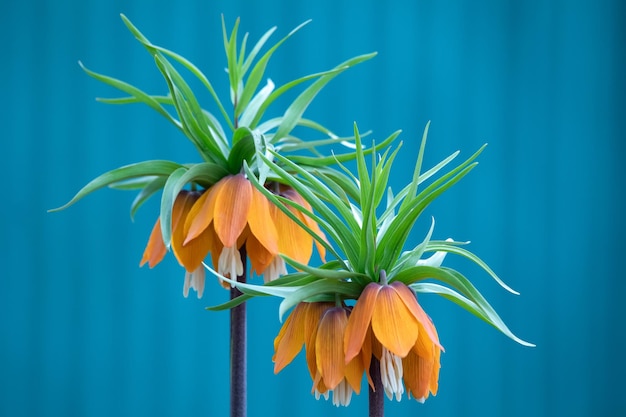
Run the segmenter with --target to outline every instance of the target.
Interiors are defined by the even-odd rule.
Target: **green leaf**
[[[200,80],[210,93],[217,105],[222,115],[232,129],[233,126],[228,114],[225,109],[211,84],[207,78],[196,66],[180,55],[174,52],[151,43],[130,21],[124,14],[121,14],[121,18],[127,27],[139,42],[143,44],[150,54],[155,55],[158,51],[172,58],[181,64]]]
[[[352,58],[336,67],[338,72],[322,76],[298,96],[287,109],[285,112],[283,122],[279,127],[273,138],[273,143],[290,133],[297,124],[306,109],[317,94],[324,86],[340,73],[351,67],[374,57],[377,53],[372,53]]]
[[[424,240],[412,250],[403,253],[393,268],[390,272],[388,276],[389,281],[393,281],[394,275],[399,271],[408,266],[416,266],[421,257],[426,249],[431,237],[434,230],[435,221],[433,216],[432,218],[431,225],[429,230]]]
[[[347,152],[349,153],[335,154],[331,156],[323,157],[310,157],[298,155],[289,155],[288,159],[297,164],[318,167],[327,166],[338,163],[343,163],[351,161],[356,158],[356,152]],[[369,155],[373,152],[376,152],[387,147],[397,138],[401,131],[396,131],[382,142],[374,147],[368,148],[363,150],[363,155]]]
[[[332,279],[319,279],[305,286],[299,287],[285,296],[279,307],[279,319],[282,321],[283,314],[294,306],[301,302],[322,294],[329,294],[334,297],[337,295],[342,295],[347,298],[356,299],[360,294],[362,290],[362,285],[357,283],[344,281],[339,281]]]
[[[157,192],[163,188],[168,178],[164,176],[156,177],[141,190],[133,201],[131,205],[130,214],[132,220],[134,220],[134,217],[139,207],[153,195]]]
[[[155,180],[159,176],[155,176],[151,175],[153,176],[149,176],[133,178],[111,184],[107,187],[114,189],[119,190],[137,190],[143,188]]]
[[[310,80],[319,78],[322,76],[341,72],[345,69],[342,68],[338,69],[333,69],[301,77],[277,88],[262,104],[254,117],[254,120],[250,123],[250,127],[253,128],[257,126],[260,122],[268,107],[277,99],[286,93],[286,92],[300,84]],[[271,128],[267,127],[266,130],[261,129],[264,133]],[[274,127],[276,127],[281,123],[277,123]],[[282,120],[282,117],[278,119]]]
[[[238,69],[237,48],[237,36],[240,19],[237,17],[229,38],[226,32],[226,27],[223,15],[222,16],[222,24],[225,50],[227,59],[227,66],[231,89],[231,101],[236,107],[240,94],[239,87],[241,80]]]
[[[285,204],[292,206],[306,215],[318,223],[319,226],[328,231],[332,239],[337,238],[337,235],[335,231],[325,220],[309,211],[305,208],[290,200],[276,195],[271,192],[264,187],[250,170],[249,166],[244,161],[244,169],[249,180],[268,200],[274,204],[290,218],[306,231],[330,253],[340,259],[339,255],[336,251],[334,247],[329,244],[326,240],[319,236],[286,207]],[[311,207],[315,207],[314,203]]]
[[[430,124],[430,121],[428,121],[424,130],[416,163],[414,171],[413,179],[409,186],[407,197],[403,202],[400,209],[401,211],[405,204],[409,204],[416,195],[420,174],[427,137]]]
[[[272,92],[275,86],[273,82],[269,78],[266,86],[261,89],[254,97],[250,102],[241,115],[239,122],[239,126],[246,126],[254,128],[251,124],[254,118],[262,105],[267,99]]]
[[[219,165],[208,162],[205,162],[182,168],[171,174],[164,186],[161,204],[160,218],[164,244],[169,247],[171,236],[171,214],[173,205],[176,198],[181,191],[187,184],[197,183],[207,188],[217,182],[229,173],[227,170]]]
[[[399,273],[395,279],[409,285],[427,278],[432,278],[440,281],[457,290],[476,305],[487,319],[486,321],[491,324],[507,336],[519,343],[526,346],[534,346],[534,345],[519,338],[512,333],[492,307],[482,295],[465,276],[454,270],[449,268],[440,267],[418,266],[417,267],[409,268]]]
[[[287,35],[269,49],[257,62],[252,69],[244,85],[244,87],[235,108],[235,116],[238,117],[250,101],[259,84],[263,77],[268,62],[275,51],[289,38],[295,33],[309,22],[311,21],[309,20],[298,26]]]
[[[368,276],[353,271],[313,267],[299,262],[285,255],[280,255],[288,264],[297,269],[305,272],[319,278],[341,280],[359,278],[357,277],[368,278]],[[340,268],[341,264],[334,263]]]
[[[212,132],[219,132],[222,128],[213,125],[214,119],[206,118],[204,113],[191,89],[180,75],[163,55],[154,55],[157,66],[166,80],[174,101],[176,109],[182,122],[186,132],[201,153],[210,161],[221,163],[225,163],[228,150],[223,141],[214,139]]]
[[[99,176],[91,181],[80,190],[69,202],[62,206],[48,211],[53,212],[64,210],[78,201],[87,195],[99,189],[115,183],[133,178],[149,176],[168,176],[173,172],[183,166],[170,161],[156,160],[151,160],[124,166],[107,172]]]
[[[307,171],[277,153],[272,152],[272,155],[289,168],[303,177],[307,182],[306,186],[282,168],[263,156],[259,155],[272,169],[279,176],[288,184],[298,192],[330,225],[330,229],[324,229],[342,249],[351,264],[356,264],[358,260],[359,245],[357,240],[360,230],[360,226],[355,221],[349,208],[324,184]],[[324,204],[316,195],[317,194],[328,200],[342,216],[343,220]],[[312,189],[316,189],[314,195]],[[334,240],[337,236],[340,240]]]
[[[231,286],[239,289],[242,293],[254,296],[267,295],[283,298],[300,288],[298,287],[291,287],[287,286],[283,287],[263,285],[257,285],[240,282],[226,277],[216,271],[204,262],[203,266],[215,276],[230,284]]]
[[[274,26],[264,33],[264,34],[257,42],[246,58],[242,66],[242,73],[246,74],[250,66],[254,61],[257,55],[270,37],[274,33],[277,28],[278,27]]]
[[[228,166],[231,174],[235,175],[241,172],[244,160],[250,164],[255,154],[256,150],[254,138],[252,131],[246,127],[240,127],[235,132],[233,138],[233,145],[228,158]]]
[[[158,100],[132,85],[117,79],[97,73],[86,68],[80,60],[79,63],[80,67],[90,76],[98,80],[130,95],[138,102],[144,103],[156,111],[163,116],[175,126],[182,131],[182,127],[179,121],[173,118],[167,110],[160,104]],[[99,99],[99,101],[114,103],[114,101],[110,99]]]
[[[432,183],[416,196],[412,198],[408,193],[411,190],[407,190],[406,199],[402,204],[398,213],[392,220],[386,233],[380,240],[379,247],[383,248],[377,254],[377,263],[382,269],[390,270],[398,258],[411,229],[419,216],[427,206],[444,192],[466,175],[475,167],[477,163],[472,161],[480,154],[484,148],[483,146],[465,161],[455,168]]]
[[[431,241],[426,245],[425,250],[428,251],[442,251],[462,256],[478,265],[484,270],[503,288],[512,294],[519,295],[519,292],[514,290],[501,280],[489,266],[481,259],[470,251],[458,246],[458,244],[450,244],[450,242],[440,241]]]
[[[163,241],[165,246],[169,247],[171,242],[172,224],[172,210],[174,202],[180,191],[180,178],[189,170],[185,167],[181,167],[172,173],[168,178],[164,186],[162,196],[160,210],[160,224]]]
[[[221,311],[230,309],[235,307],[253,298],[253,296],[248,294],[242,294],[224,303],[214,306],[206,307],[206,310],[213,311]]]

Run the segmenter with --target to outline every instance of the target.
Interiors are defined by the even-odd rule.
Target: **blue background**
[[[228,407],[228,313],[207,313],[203,307],[225,301],[228,294],[210,280],[204,300],[182,298],[183,273],[171,255],[154,270],[137,266],[158,210],[157,198],[142,208],[132,223],[127,213],[133,194],[108,190],[95,193],[65,212],[49,214],[45,211],[66,202],[88,179],[123,164],[156,158],[187,162],[197,161],[192,145],[154,112],[140,105],[117,107],[95,102],[94,97],[117,95],[113,90],[83,74],[76,62],[81,59],[91,69],[129,81],[152,93],[165,93],[165,84],[149,56],[127,31],[118,16],[123,11],[152,41],[179,52],[200,66],[225,98],[227,82],[221,40],[220,13],[231,28],[236,16],[254,41],[271,26],[278,25],[277,39],[308,18],[314,21],[278,51],[267,73],[277,84],[330,67],[354,55],[378,50],[379,56],[334,80],[306,114],[340,134],[350,134],[353,120],[379,140],[399,128],[404,145],[391,182],[397,190],[409,180],[423,126],[432,119],[427,167],[458,149],[466,156],[488,141],[478,168],[428,210],[438,220],[434,237],[473,241],[470,248],[522,295],[509,295],[469,263],[448,258],[446,263],[468,273],[517,335],[538,344],[534,349],[521,347],[459,308],[431,295],[419,298],[437,325],[444,347],[439,394],[422,405],[412,401],[387,403],[387,415],[459,416],[625,416],[625,278],[621,267],[624,250],[625,130],[625,6],[620,0],[568,1],[314,1],[101,1],[25,1],[0,4],[0,38],[2,42],[0,136],[4,180],[0,216],[0,416],[121,416],[226,415]],[[264,299],[250,303],[249,416],[366,415],[367,395],[356,397],[348,411],[313,399],[302,356],[276,377],[272,371],[272,341],[279,328],[276,300]],[[419,221],[409,243],[415,244],[427,232],[428,218]]]

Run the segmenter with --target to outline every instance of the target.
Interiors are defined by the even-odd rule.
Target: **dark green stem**
[[[231,349],[230,363],[231,385],[230,384],[231,399],[230,403],[231,417],[245,417],[247,412],[247,385],[246,377],[247,361],[246,348],[247,344],[246,313],[246,303],[244,302],[230,310],[230,324],[231,340],[230,351]],[[243,274],[237,277],[238,282],[246,283],[247,267],[247,253],[244,245],[240,250],[241,258],[243,265]],[[230,293],[231,300],[242,294],[237,288],[231,288]]]

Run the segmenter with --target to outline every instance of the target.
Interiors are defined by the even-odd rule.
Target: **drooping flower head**
[[[421,401],[425,400],[430,393],[436,395],[440,365],[439,358],[442,349],[433,323],[418,303],[414,292],[401,282],[397,281],[390,284],[371,283],[366,286],[354,307],[344,335],[345,356],[347,361],[360,354],[366,341],[366,336],[370,336],[366,343],[379,344],[381,349],[370,348],[380,362],[382,383],[386,393],[391,400],[394,396],[399,402],[404,391],[403,381],[406,385],[408,393]]]
[[[112,103],[143,103],[155,110],[190,140],[202,161],[190,165],[160,160],[140,162],[112,170],[94,179],[79,191],[70,202],[57,210],[64,209],[90,193],[105,186],[140,191],[131,208],[131,216],[151,196],[162,190],[159,216],[151,234],[141,262],[153,267],[161,261],[169,247],[186,271],[184,293],[194,287],[201,296],[204,283],[203,260],[210,254],[213,265],[220,273],[233,278],[245,271],[241,253],[244,248],[253,271],[270,281],[287,272],[286,265],[278,254],[282,253],[301,263],[308,263],[314,239],[280,211],[275,209],[261,193],[250,185],[249,179],[252,175],[264,186],[283,182],[273,176],[268,166],[259,156],[276,152],[286,155],[306,170],[332,171],[333,158],[321,157],[314,142],[301,140],[292,131],[298,126],[305,126],[322,135],[319,143],[345,145],[351,138],[339,138],[321,124],[303,118],[303,114],[315,96],[328,82],[346,69],[372,58],[376,54],[368,54],[352,58],[325,72],[305,76],[278,88],[268,79],[266,85],[261,85],[269,59],[281,44],[296,33],[303,25],[299,26],[261,55],[264,47],[275,28],[269,29],[249,51],[245,47],[247,35],[240,42],[238,19],[229,34],[222,20],[231,108],[227,110],[207,78],[194,64],[177,54],[150,42],[123,14],[122,19],[129,30],[147,51],[166,81],[170,96],[166,100],[160,95],[150,95],[127,83],[83,68],[89,75],[120,90],[130,96],[103,100]],[[284,109],[284,116],[264,120],[266,110],[283,94],[310,80],[319,80],[299,93],[294,101]],[[202,108],[196,95],[180,72],[180,68],[187,70],[205,86],[218,111],[217,115]],[[276,194],[304,205],[309,204],[288,186],[277,185]],[[294,211],[295,215],[321,236],[321,231],[310,217]],[[337,156],[342,160],[353,159],[356,153],[352,151]],[[318,245],[322,260],[324,248]]]
[[[332,404],[346,406],[350,404],[353,393],[360,394],[362,376],[365,369],[364,358],[358,354],[347,361],[344,351],[344,336],[348,321],[350,310],[346,307],[327,302],[304,302],[297,305],[286,320],[274,342],[275,354],[274,352],[275,373],[279,372],[294,359],[304,346],[309,373],[313,382],[312,391],[317,398],[323,397],[327,399],[332,392]]]
[[[372,390],[380,384],[390,399],[400,400],[404,395],[422,402],[438,392],[441,353],[443,349],[434,323],[418,302],[417,293],[439,294],[465,308],[520,343],[528,345],[512,333],[469,280],[458,271],[442,266],[446,253],[458,254],[477,264],[505,288],[511,291],[482,260],[462,247],[464,242],[432,240],[434,220],[424,240],[407,251],[404,246],[416,221],[433,200],[470,171],[479,152],[427,185],[422,184],[451,162],[456,153],[424,173],[420,173],[426,135],[425,131],[412,181],[396,195],[387,186],[392,162],[399,150],[372,157],[371,170],[367,167],[364,150],[356,130],[357,174],[328,175],[309,172],[276,153],[271,154],[276,161],[261,157],[280,178],[302,196],[308,206],[273,195],[252,178],[252,184],[287,215],[293,215],[293,208],[308,215],[320,225],[331,244],[308,232],[336,258],[318,267],[304,265],[286,256],[285,260],[301,271],[286,275],[265,287],[234,283],[247,295],[264,294],[284,297],[280,307],[281,315],[293,308],[275,341],[275,373],[284,368],[304,346],[314,394],[318,398],[331,391],[338,396],[337,404],[346,404],[352,393],[358,393],[356,382],[365,375]],[[423,255],[430,252],[435,254],[427,258]],[[296,178],[289,170],[299,174]],[[378,207],[385,200],[387,205]]]

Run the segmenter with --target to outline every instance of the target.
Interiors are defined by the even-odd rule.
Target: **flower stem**
[[[369,385],[369,417],[384,417],[384,387],[383,387],[380,369],[380,362],[376,357],[372,356],[370,367],[370,375],[374,385],[374,389]]]
[[[247,394],[246,373],[247,365],[246,348],[247,344],[246,313],[246,303],[244,302],[230,310],[231,354],[230,363],[231,385],[230,387],[231,399],[230,403],[231,417],[246,417],[247,407]],[[237,277],[237,281],[245,283],[247,274],[247,253],[244,245],[240,250],[241,259],[243,264],[243,271],[242,275]],[[231,288],[230,293],[231,300],[242,294],[237,288]]]

